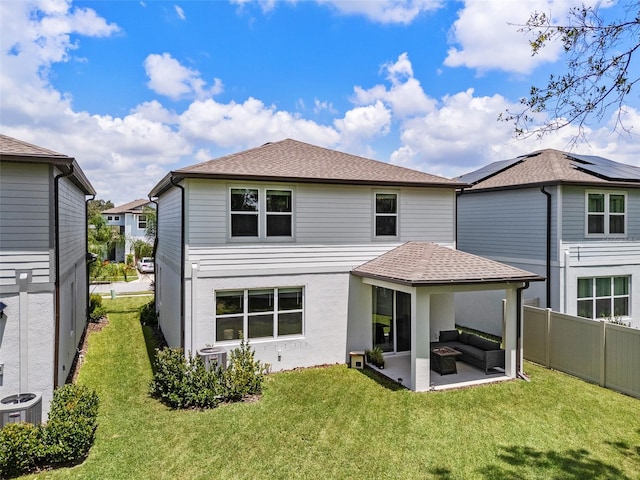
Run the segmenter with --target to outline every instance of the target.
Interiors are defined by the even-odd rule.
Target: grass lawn
[[[78,381],[96,389],[101,399],[97,439],[87,460],[77,467],[42,473],[27,478],[78,479],[206,479],[218,478],[277,479],[391,478],[404,479],[640,479],[640,401],[528,363],[526,369],[533,381],[517,381],[448,392],[413,393],[382,384],[372,374],[339,366],[273,374],[268,378],[261,401],[228,405],[207,411],[171,411],[146,395],[152,373],[147,344],[153,342],[151,332],[138,323],[137,308],[149,299],[134,297],[103,301],[109,313],[110,325],[92,337]]]

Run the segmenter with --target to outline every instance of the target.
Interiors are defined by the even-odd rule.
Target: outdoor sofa
[[[471,333],[463,332],[456,330],[445,330],[440,332],[438,342],[432,342],[430,345],[431,349],[446,346],[452,348],[458,351],[462,354],[458,359],[480,368],[484,369],[487,375],[490,369],[497,367],[505,368],[505,350],[500,348],[500,343],[487,339]]]

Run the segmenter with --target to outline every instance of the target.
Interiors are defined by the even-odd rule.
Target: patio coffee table
[[[456,357],[462,355],[462,353],[450,347],[440,347],[431,349],[431,368],[438,373],[442,375],[457,373],[456,361]]]

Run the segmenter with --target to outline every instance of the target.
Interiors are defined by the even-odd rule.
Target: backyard
[[[172,411],[147,395],[155,339],[150,329],[139,324],[138,309],[149,297],[134,297],[103,301],[109,313],[109,324],[90,338],[88,351],[77,381],[95,388],[100,398],[99,425],[95,443],[85,463],[72,468],[46,472],[24,478],[143,479],[254,478],[284,479],[297,478],[544,479],[640,479],[640,401],[529,363],[525,365],[532,382],[516,381],[447,392],[413,393],[380,380],[375,374],[340,365],[273,374],[268,377],[261,400],[227,405],[209,411]]]

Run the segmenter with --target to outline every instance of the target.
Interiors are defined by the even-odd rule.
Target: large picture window
[[[275,338],[292,335],[303,335],[303,287],[287,287],[287,288],[253,289],[216,292],[216,342],[236,340]]]
[[[254,237],[258,238],[279,237],[292,237],[293,227],[292,191],[280,189],[233,188],[230,191],[230,211],[231,237]]]
[[[397,236],[398,203],[397,199],[398,195],[394,193],[375,193],[375,236]]]
[[[599,193],[591,192],[587,194],[587,234],[604,236],[613,235],[624,235],[626,222],[626,196],[622,193]]]
[[[626,317],[630,315],[629,307],[630,305],[630,277],[626,276],[617,276],[613,277],[605,277],[583,278],[578,278],[577,307],[578,316],[593,319],[614,319],[620,317]]]

